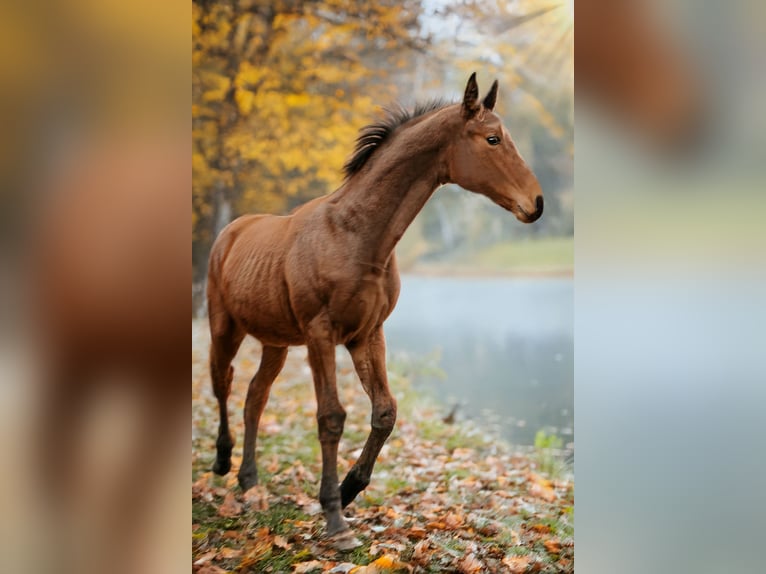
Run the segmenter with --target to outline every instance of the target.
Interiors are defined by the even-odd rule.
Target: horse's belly
[[[260,254],[253,250],[246,257],[242,257],[237,261],[228,261],[224,274],[226,307],[234,319],[244,327],[246,331],[264,343],[279,346],[303,344],[302,332],[291,310],[288,293],[284,286],[283,272],[279,261],[268,254]]]

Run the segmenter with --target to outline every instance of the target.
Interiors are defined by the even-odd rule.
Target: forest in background
[[[497,108],[520,151],[538,176],[546,197],[546,214],[536,225],[524,226],[484,198],[447,185],[434,195],[397,248],[404,267],[421,260],[444,260],[455,254],[478,253],[504,242],[544,237],[565,237],[573,234],[573,31],[571,3],[534,0],[396,0],[350,2],[346,0],[195,0],[192,13],[193,67],[192,129],[193,193],[192,218],[193,269],[197,295],[203,288],[210,246],[220,229],[239,215],[252,212],[282,214],[313,198],[334,191],[342,181],[342,165],[352,150],[358,129],[379,116],[381,107],[399,101],[406,106],[431,97],[459,98],[469,73],[477,71],[481,89],[486,90],[494,77],[500,80],[500,93]]]

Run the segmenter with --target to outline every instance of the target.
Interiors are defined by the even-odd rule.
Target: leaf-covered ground
[[[242,411],[248,382],[257,368],[260,352],[257,342],[246,340],[235,361],[235,375],[229,409],[237,444],[231,473],[224,477],[212,475],[218,414],[207,371],[208,336],[204,322],[192,323],[193,352],[193,453],[192,516],[193,570],[199,574],[282,572],[330,572],[363,574],[374,572],[574,572],[573,484],[567,471],[554,478],[544,475],[539,466],[550,467],[550,453],[521,453],[468,422],[444,423],[445,406],[409,385],[411,372],[399,362],[389,378],[400,406],[395,430],[380,455],[370,486],[344,511],[362,546],[348,552],[338,552],[322,542],[324,522],[317,498],[321,468],[312,383],[303,348],[292,350],[284,370],[276,381],[259,430],[257,450],[259,486],[242,494],[236,481],[243,437]],[[342,478],[360,453],[369,428],[370,406],[344,350],[338,349],[338,390],[348,415],[339,451],[339,473]]]

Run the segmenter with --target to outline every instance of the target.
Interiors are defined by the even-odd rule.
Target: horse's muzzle
[[[542,216],[544,207],[544,201],[542,195],[538,195],[535,200],[535,205],[536,209],[533,213],[529,213],[519,206],[519,210],[521,211],[524,216],[524,223],[531,223],[537,220]]]

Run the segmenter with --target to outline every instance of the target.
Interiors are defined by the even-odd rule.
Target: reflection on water
[[[394,312],[385,324],[389,354],[394,359],[404,353],[419,356],[436,352],[440,353],[439,364],[447,379],[423,375],[416,382],[430,386],[445,403],[460,403],[459,416],[498,423],[504,436],[516,444],[531,445],[538,429],[545,428],[562,436],[566,443],[573,441],[573,282],[566,278],[455,278],[403,276],[400,300]]]

